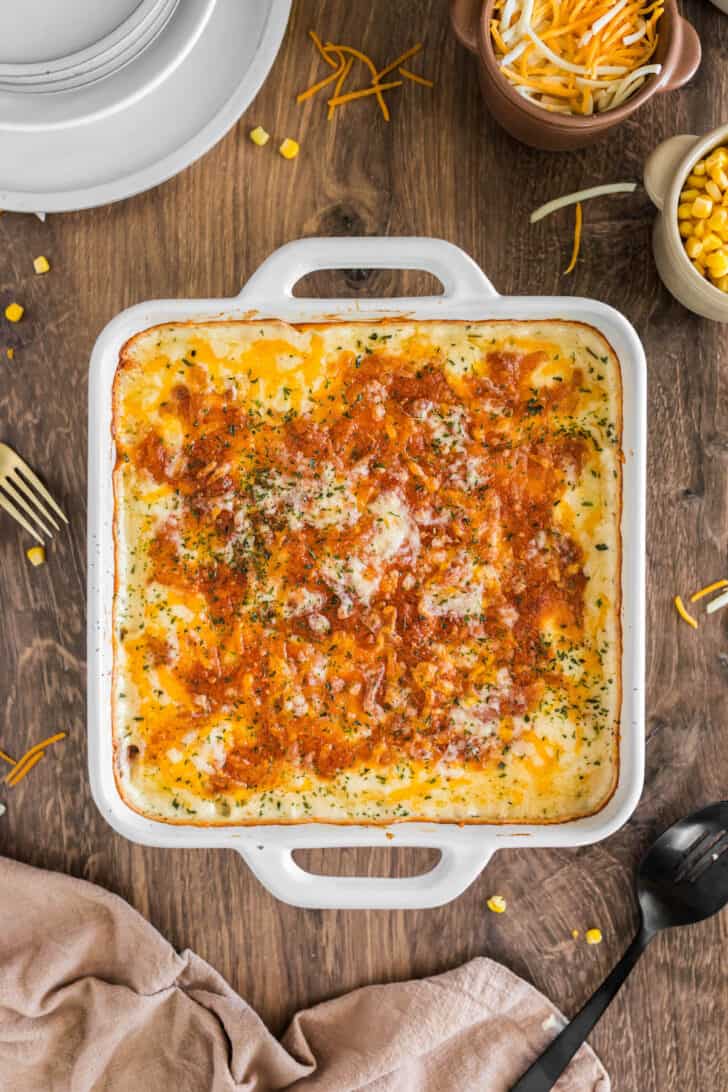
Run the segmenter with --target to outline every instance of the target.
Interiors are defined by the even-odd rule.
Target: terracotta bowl
[[[694,28],[679,15],[676,0],[665,0],[665,9],[660,21],[659,43],[653,60],[662,64],[661,74],[648,78],[639,90],[618,108],[588,117],[553,114],[524,99],[501,73],[493,49],[489,26],[495,0],[451,0],[450,15],[454,32],[463,45],[478,56],[481,87],[487,105],[494,118],[515,138],[532,147],[548,150],[568,150],[585,146],[597,140],[636,111],[655,94],[679,88],[690,80],[699,66],[701,55],[700,40]]]

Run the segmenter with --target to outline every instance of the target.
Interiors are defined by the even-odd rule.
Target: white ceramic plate
[[[180,0],[166,26],[143,52],[112,74],[84,88],[56,93],[4,92],[0,94],[0,208],[11,211],[70,211],[106,204],[142,192],[172,177],[210,149],[240,117],[259,89],[277,55],[290,12],[291,0]]]
[[[632,813],[642,789],[644,760],[644,661],[646,370],[644,351],[634,330],[622,315],[598,301],[568,297],[501,297],[472,259],[450,243],[435,238],[310,238],[288,244],[274,253],[248,282],[240,296],[233,300],[150,301],[121,312],[101,333],[93,351],[89,380],[88,631],[88,736],[91,789],[98,808],[114,829],[131,840],[151,846],[237,849],[262,883],[280,900],[302,907],[377,908],[424,908],[442,904],[458,896],[479,874],[497,848],[574,847],[598,841],[620,828]],[[263,317],[298,322],[367,319],[406,314],[414,319],[561,319],[588,322],[605,335],[620,360],[623,385],[623,554],[622,581],[623,683],[618,786],[608,804],[597,814],[570,822],[539,826],[520,824],[489,825],[412,822],[385,828],[308,823],[280,826],[194,828],[168,825],[142,816],[131,810],[118,794],[113,773],[111,710],[112,602],[114,583],[111,392],[121,345],[136,333],[160,322],[240,317],[253,311]],[[401,299],[316,300],[293,297],[293,287],[307,272],[333,268],[421,269],[436,275],[445,289],[441,296]],[[356,846],[430,846],[441,850],[441,859],[430,872],[407,878],[321,876],[304,871],[291,856],[297,848]]]

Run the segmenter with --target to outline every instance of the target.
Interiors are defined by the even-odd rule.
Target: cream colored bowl
[[[691,167],[718,145],[728,143],[728,125],[724,125],[701,137],[690,135],[675,136],[662,143],[652,153],[645,164],[644,183],[649,196],[659,211],[653,234],[653,248],[658,272],[666,287],[686,308],[704,317],[721,322],[728,322],[728,294],[715,287],[693,267],[685,251],[678,227],[678,210],[679,196]]]

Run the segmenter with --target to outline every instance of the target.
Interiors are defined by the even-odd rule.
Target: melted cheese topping
[[[129,806],[152,818],[194,825],[321,821],[373,823],[420,819],[465,822],[555,822],[593,813],[606,803],[617,780],[620,692],[621,381],[618,360],[595,329],[575,323],[389,323],[291,327],[278,322],[162,326],[142,333],[124,347],[114,385],[116,571],[113,712],[117,783]]]

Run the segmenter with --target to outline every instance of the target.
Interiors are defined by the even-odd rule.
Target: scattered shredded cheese
[[[728,587],[728,579],[719,579],[695,592],[690,598],[690,602],[692,603],[696,602],[710,594],[723,588]]]
[[[13,788],[18,785],[30,771],[44,756],[45,752],[41,751],[29,758],[25,758],[20,761],[16,767],[6,779],[6,783]]]
[[[698,629],[698,624],[695,618],[689,614],[680,595],[676,595],[674,599],[674,604],[681,618],[694,629]]]
[[[574,239],[571,259],[569,265],[565,271],[565,275],[571,274],[576,265],[580,247],[583,215],[581,202],[577,202],[576,207]]]
[[[298,103],[305,102],[331,83],[336,81],[333,96],[327,100],[329,121],[333,117],[337,107],[361,98],[375,96],[385,121],[390,121],[390,114],[383,92],[402,86],[401,80],[382,83],[383,78],[396,70],[408,81],[427,87],[434,87],[434,82],[404,67],[404,62],[421,52],[423,44],[417,43],[379,70],[371,57],[363,51],[353,47],[327,41],[325,45],[314,31],[310,30],[309,35],[319,53],[327,65],[335,70],[295,96]],[[356,60],[367,69],[369,85],[344,94],[344,85]]]
[[[710,602],[706,609],[707,613],[711,614],[719,610],[728,605],[728,591]]]
[[[503,75],[523,97],[549,111],[584,116],[613,109],[635,93],[647,77],[661,73],[661,64],[649,64],[659,41],[658,26],[665,0],[536,0],[496,0],[489,24],[494,51]]]
[[[0,759],[4,761],[10,765],[13,766],[17,765],[16,760],[12,759],[10,755],[0,749]]]
[[[530,220],[532,224],[537,222],[559,209],[591,199],[606,195],[618,193],[633,193],[638,185],[632,182],[619,182],[606,184],[582,190],[554,199],[541,206],[531,213]]]
[[[66,737],[66,732],[58,732],[30,748],[15,764],[5,779],[5,783],[13,788],[43,756],[48,747]],[[10,756],[4,756],[7,760]]]

